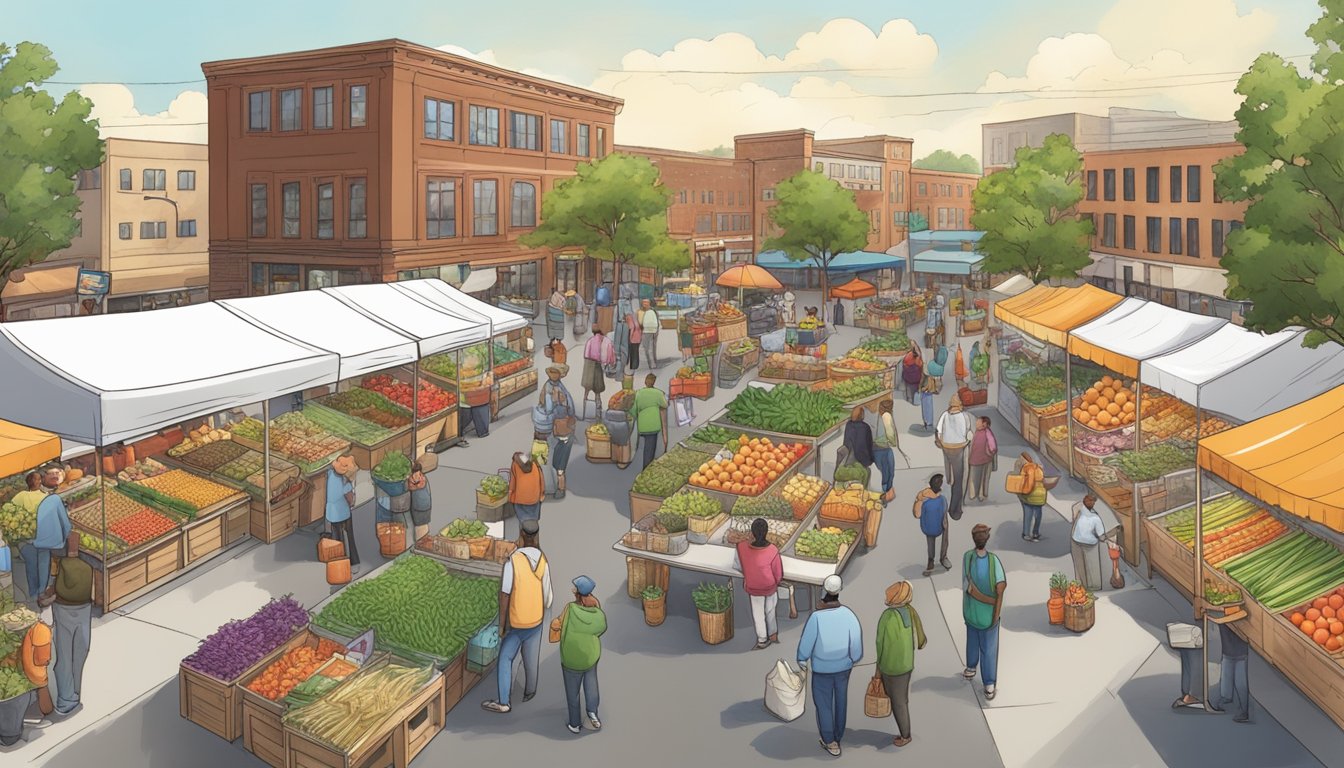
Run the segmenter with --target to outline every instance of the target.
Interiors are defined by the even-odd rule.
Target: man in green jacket
[[[607,629],[607,620],[598,600],[592,595],[596,583],[588,576],[580,576],[573,581],[575,598],[560,616],[560,654],[568,711],[567,727],[571,733],[578,734],[581,730],[580,686],[582,689],[588,723],[593,730],[601,730],[601,723],[598,716],[599,694],[597,666],[601,653],[601,637]]]
[[[876,643],[878,669],[886,694],[891,701],[893,714],[900,733],[892,742],[898,747],[908,745],[912,739],[909,712],[909,689],[914,663],[915,650],[925,647],[926,638],[919,615],[912,605],[912,585],[905,580],[894,583],[886,591],[886,603],[888,607],[879,620]]]

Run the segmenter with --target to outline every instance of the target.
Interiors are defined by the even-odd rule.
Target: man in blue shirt
[[[914,500],[913,514],[920,522],[921,531],[927,538],[928,561],[923,575],[927,577],[934,573],[936,539],[941,535],[942,539],[940,552],[941,564],[946,570],[950,570],[952,564],[948,558],[948,524],[947,520],[948,500],[940,494],[944,478],[943,474],[935,474],[930,479],[928,488],[922,490]]]
[[[996,694],[999,630],[1003,595],[1006,588],[1006,576],[999,558],[986,549],[991,533],[989,526],[978,523],[971,532],[975,548],[965,553],[963,560],[963,615],[967,629],[967,660],[964,677],[969,680],[974,678],[977,666],[980,666],[986,700],[993,700]]]
[[[797,651],[797,660],[801,668],[811,668],[813,697],[822,747],[832,756],[839,756],[846,725],[848,683],[853,666],[863,657],[862,627],[853,611],[838,602],[843,583],[839,575],[833,574],[823,582],[824,596],[820,607],[813,611],[806,624]]]
[[[358,468],[352,455],[343,454],[334,460],[327,473],[326,484],[325,518],[337,540],[344,540],[344,545],[349,557],[352,569],[358,569],[360,562],[355,542],[355,536],[352,525],[352,512],[354,504],[354,488],[351,480]]]
[[[64,502],[55,491],[64,482],[65,476],[61,468],[50,468],[44,473],[42,483],[46,495],[36,507],[36,531],[34,541],[21,545],[20,550],[24,560],[29,600],[34,601],[46,590],[51,574],[52,554],[63,555],[72,526]]]

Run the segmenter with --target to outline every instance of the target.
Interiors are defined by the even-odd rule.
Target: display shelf
[[[251,499],[250,506],[249,528],[251,535],[266,544],[270,544],[293,533],[299,525],[299,507],[302,493],[277,504],[271,504],[268,513],[265,502],[259,499]]]
[[[284,729],[282,718],[289,708],[283,701],[275,701],[254,692],[247,687],[276,661],[289,652],[302,646],[317,648],[321,638],[306,627],[280,647],[274,650],[236,680],[236,697],[240,704],[240,726],[244,749],[274,768],[287,768],[284,741]]]

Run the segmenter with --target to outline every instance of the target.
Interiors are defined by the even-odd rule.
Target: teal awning
[[[913,271],[934,274],[961,275],[969,275],[978,269],[980,263],[983,259],[983,254],[973,251],[943,251],[931,250],[918,254],[913,261]]]
[[[839,254],[831,260],[828,273],[850,273],[886,269],[904,270],[905,262],[903,258],[883,253],[860,251]],[[814,260],[794,261],[789,259],[783,251],[764,251],[756,257],[756,264],[769,270],[780,269],[815,269],[819,266]]]

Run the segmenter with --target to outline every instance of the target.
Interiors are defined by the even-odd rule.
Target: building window
[[[947,228],[947,209],[941,207],[937,209],[937,226],[939,229],[943,229]]]
[[[1169,220],[1169,234],[1168,241],[1169,253],[1173,255],[1182,255],[1183,251],[1182,218],[1172,217]]]
[[[1171,166],[1169,170],[1170,185],[1170,202],[1174,203],[1178,203],[1182,202],[1182,180],[1183,170],[1181,166]]]
[[[334,239],[334,184],[330,183],[317,184],[317,200],[316,235],[317,239]]]
[[[451,141],[455,140],[455,102],[445,101],[429,98],[425,98],[424,103],[424,138]]]
[[[1150,253],[1161,253],[1161,221],[1160,217],[1146,217],[1147,241],[1146,251]]]
[[[917,185],[917,194],[921,196],[927,196],[927,184],[923,182],[919,182]]]
[[[248,93],[249,113],[248,130],[253,131],[269,131],[271,127],[271,94],[269,90]]]
[[[497,209],[498,202],[497,195],[497,184],[495,180],[478,180],[473,183],[473,236],[486,236],[498,234]]]
[[[132,189],[132,171],[128,168],[119,169],[119,189],[123,191],[128,191]]]
[[[300,236],[300,184],[296,182],[290,182],[282,185],[282,237],[295,238]]]
[[[833,178],[844,178],[844,167],[837,163],[830,163],[828,174]]]
[[[709,190],[704,193],[706,198],[705,202],[711,205],[715,204],[715,193],[713,190]]]
[[[302,89],[289,89],[280,91],[280,131],[296,131],[303,129],[302,118]]]
[[[96,190],[101,188],[101,168],[88,169],[90,170],[80,171],[77,175],[77,188],[80,190]]]
[[[540,116],[518,112],[510,112],[509,148],[537,151],[540,146]]]
[[[1194,218],[1190,218],[1186,220],[1186,256],[1193,258],[1200,258],[1199,220]]]
[[[499,109],[479,106],[471,106],[469,110],[469,140],[472,145],[487,146],[499,146]]]
[[[161,239],[166,238],[166,221],[155,221],[151,222],[140,222],[140,239]]]
[[[291,292],[301,290],[303,286],[301,279],[301,270],[298,265],[290,264],[252,264],[252,294],[258,296]]]
[[[957,208],[958,229],[964,230],[966,227],[966,209]]]
[[[1211,240],[1212,256],[1216,259],[1221,259],[1224,254],[1225,237],[1224,224],[1223,220],[1217,219],[1213,219],[1211,223]]]
[[[515,228],[530,228],[536,226],[537,214],[537,193],[535,185],[526,182],[516,181],[512,183],[511,210],[511,226]]]
[[[589,138],[590,126],[585,124],[577,124],[577,155],[584,157],[589,157],[590,153]]]
[[[678,194],[678,202],[681,204],[686,204],[688,199],[688,190],[684,189],[681,189]]]
[[[1086,171],[1086,199],[1090,201],[1097,201],[1097,172],[1093,170]]]
[[[177,177],[176,188],[180,191],[191,191],[196,189],[196,172],[188,170],[177,171]]]
[[[456,182],[448,179],[430,179],[427,184],[426,216],[427,224],[426,239],[440,239],[456,237]]]
[[[181,238],[197,236],[197,222],[194,218],[177,221],[177,236]]]
[[[367,122],[367,85],[351,85],[349,89],[349,127],[364,127]]]
[[[1146,201],[1149,203],[1156,203],[1160,201],[1160,167],[1146,167]]]
[[[1213,199],[1214,203],[1220,203],[1224,202],[1216,183],[1216,176],[1215,181],[1213,185]]]
[[[1201,202],[1201,167],[1197,165],[1188,165],[1186,171],[1186,196],[1187,202],[1196,203]]]
[[[776,198],[775,188],[764,188],[762,191],[762,201],[774,201]]]
[[[1243,229],[1243,222],[1238,220],[1233,220],[1228,222],[1228,231],[1231,232],[1239,231]]]
[[[1103,197],[1105,201],[1115,201],[1116,194],[1115,173],[1115,169],[1105,169],[1103,172]]]
[[[335,269],[309,268],[307,272],[307,289],[313,290],[344,285],[355,285],[364,282],[363,271],[356,269]]]
[[[1123,218],[1123,238],[1122,242],[1123,248],[1130,250],[1134,250],[1136,246],[1136,220],[1134,216],[1126,214]]]
[[[118,224],[118,237],[122,240],[128,240],[132,239],[132,223],[128,222],[122,222]]]
[[[568,154],[567,121],[551,119],[550,122],[550,152],[556,154]]]
[[[266,184],[251,184],[251,236],[261,238],[268,237],[268,188]]]
[[[1103,217],[1102,246],[1113,248],[1116,246],[1116,214],[1110,213],[1105,213]]]
[[[942,185],[942,196],[947,197],[951,197],[951,185]]]
[[[1131,202],[1135,200],[1135,169],[1126,167],[1123,171],[1123,197],[1124,201]]]
[[[956,194],[958,198],[964,197],[964,189],[965,189],[964,185],[958,184],[956,187]]]
[[[596,150],[598,158],[605,157],[607,153],[606,142],[606,128],[599,126],[596,130]]]
[[[347,207],[348,225],[348,232],[347,237],[351,239],[359,239],[367,237],[367,196],[366,179],[351,179],[348,184],[348,203]]]
[[[716,219],[716,231],[724,232],[725,231],[729,231],[730,220],[728,214],[717,214]]]
[[[312,94],[313,100],[313,129],[324,130],[333,128],[334,112],[334,105],[333,90],[332,86],[313,88]]]
[[[166,189],[166,171],[162,169],[144,169],[142,172],[142,189],[145,191],[162,191]]]
[[[699,234],[708,233],[712,230],[713,218],[711,214],[697,214],[695,221],[695,232]]]

